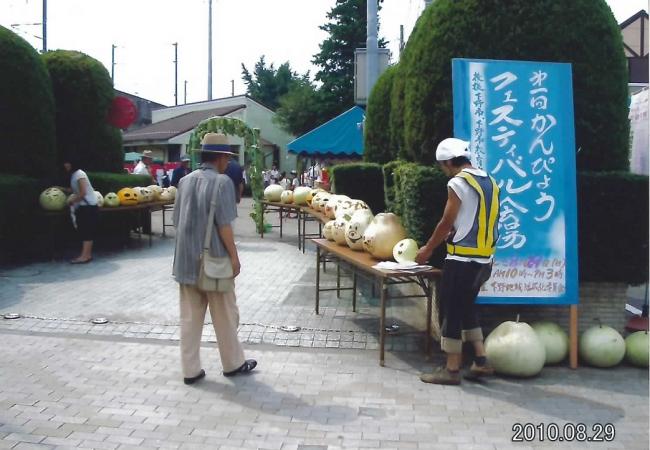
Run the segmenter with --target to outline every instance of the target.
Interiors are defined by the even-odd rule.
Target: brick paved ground
[[[3,359],[0,363],[0,448],[262,448],[266,449],[405,448],[474,449],[585,448],[564,443],[545,447],[539,442],[511,445],[512,427],[515,422],[546,423],[614,423],[617,433],[614,442],[589,446],[596,448],[648,449],[648,372],[624,366],[612,370],[545,368],[542,376],[531,380],[496,379],[484,384],[465,383],[461,388],[423,385],[417,378],[418,371],[429,367],[418,350],[420,335],[388,339],[387,368],[377,366],[377,306],[366,285],[357,314],[351,312],[349,294],[325,296],[320,317],[313,313],[314,253],[298,253],[292,222],[282,242],[275,231],[261,242],[254,234],[244,204],[237,232],[244,268],[238,287],[242,323],[239,337],[247,343],[247,354],[261,361],[256,374],[236,380],[221,377],[213,330],[206,325],[203,362],[209,377],[196,387],[183,386],[179,369],[176,285],[170,277],[172,239],[156,237],[152,248],[138,244],[124,251],[99,253],[92,265],[71,267],[63,261],[0,269],[0,313],[17,312],[27,316],[17,320],[0,320],[0,338]],[[299,333],[283,333],[278,328],[286,324],[304,327]],[[88,319],[104,315],[112,321],[106,325],[91,325]],[[334,286],[332,270],[323,281]],[[160,230],[159,215],[153,228]]]
[[[0,394],[0,448],[255,448],[272,449],[395,448],[476,449],[581,448],[575,445],[557,444],[545,447],[539,442],[511,445],[512,425],[517,422],[544,423],[614,423],[617,435],[613,443],[591,445],[595,448],[644,449],[648,441],[648,395],[647,372],[625,367],[610,371],[583,369],[577,372],[562,368],[545,369],[543,377],[528,381],[495,379],[484,384],[465,383],[461,388],[424,385],[416,377],[421,361],[412,355],[402,360],[389,356],[387,368],[378,368],[374,352],[337,349],[292,349],[261,345],[247,347],[247,353],[260,361],[259,370],[253,375],[232,379],[222,378],[216,352],[210,344],[201,350],[207,379],[191,388],[183,385],[178,368],[178,348],[164,341],[87,338],[24,334],[4,331],[0,335],[3,343],[2,376]]]

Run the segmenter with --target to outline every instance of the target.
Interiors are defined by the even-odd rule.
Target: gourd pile
[[[329,219],[325,224],[323,230],[323,237],[342,246],[347,246],[354,251],[366,251],[376,259],[384,261],[393,259],[400,263],[413,262],[418,250],[418,246],[415,240],[409,239],[399,217],[391,213],[382,213],[374,215],[367,204],[363,200],[353,199],[344,195],[336,195],[321,189],[312,189],[308,187],[298,187],[293,191],[284,191],[281,186],[275,184],[267,187],[264,192],[264,197],[267,201],[308,207]]]
[[[131,188],[127,187],[121,189],[116,193],[112,192],[102,195],[99,191],[95,191],[98,207],[108,207],[131,206],[143,203],[154,202],[173,202],[177,191],[175,187],[163,188],[157,185],[153,185],[146,187],[135,187]],[[39,202],[42,208],[49,211],[57,211],[62,210],[66,207],[68,196],[60,189],[56,187],[50,187],[41,193],[39,197]]]
[[[507,321],[502,323],[489,334],[485,341],[485,347],[488,360],[499,374],[518,377],[531,377],[540,373],[545,365],[558,364],[565,360],[569,352],[569,339],[567,333],[556,323],[545,321],[529,324],[517,321]],[[579,356],[585,364],[595,367],[608,368],[616,366],[625,359],[629,364],[648,369],[649,340],[647,331],[634,332],[625,339],[613,328],[600,324],[584,330],[579,339]]]

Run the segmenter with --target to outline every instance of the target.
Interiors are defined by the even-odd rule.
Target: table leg
[[[302,227],[302,250],[303,254],[305,253],[306,241],[306,236],[305,238],[306,232],[306,216],[303,220]]]
[[[316,282],[315,303],[315,312],[318,316],[319,312],[320,292],[320,268],[321,250],[319,246],[317,246],[316,257],[316,263],[317,261],[316,267],[317,271],[316,276]]]
[[[163,222],[162,231],[162,236],[165,237],[166,237],[166,231],[165,212],[165,206],[163,205],[161,210],[162,218],[162,224]]]
[[[283,220],[284,208],[282,207],[281,206],[279,210],[280,224],[280,238],[284,237],[283,236]]]
[[[433,287],[432,283],[435,283],[435,281],[431,280],[427,283],[425,279],[426,292],[427,298],[427,322],[426,331],[425,354],[429,358],[431,350],[431,339],[432,317],[432,295]]]
[[[337,298],[341,299],[340,298],[340,291],[341,285],[340,281],[341,277],[340,263],[337,263]]]
[[[298,239],[298,247],[300,251],[302,248],[302,242],[301,223],[302,219],[303,221],[302,214],[302,210],[299,209],[297,213]]]
[[[262,225],[260,229],[260,236],[262,240],[264,237],[264,218],[266,210],[266,206],[264,205],[262,205]]]
[[[353,272],[353,312],[357,311],[356,307],[357,301],[357,274],[356,270],[354,271]]]
[[[380,360],[379,364],[383,367],[385,364],[385,334],[386,310],[387,290],[387,286],[383,277],[380,282],[381,294],[381,305],[379,334],[380,336]]]
[[[153,230],[151,225],[152,219],[152,212],[153,214],[152,208],[148,208],[144,211],[148,211],[149,220],[150,224],[150,228],[148,236],[149,238],[149,247],[152,247],[152,240]]]

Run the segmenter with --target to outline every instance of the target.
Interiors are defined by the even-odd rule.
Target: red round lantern
[[[137,109],[134,103],[128,98],[121,96],[116,96],[111,105],[107,119],[110,124],[121,129],[125,129],[135,122],[137,115]]]

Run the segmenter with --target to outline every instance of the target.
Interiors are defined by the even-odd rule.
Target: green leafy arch
[[[202,121],[194,130],[189,141],[189,152],[192,158],[192,166],[196,167],[202,139],[205,134],[210,132],[219,133],[240,137],[244,140],[244,148],[245,154],[250,162],[250,167],[248,171],[254,203],[253,211],[251,217],[255,223],[259,233],[263,227],[263,208],[262,204],[264,187],[263,182],[262,169],[263,165],[262,154],[259,147],[260,135],[260,130],[256,128],[251,128],[243,121],[237,118],[223,117],[216,117]]]

